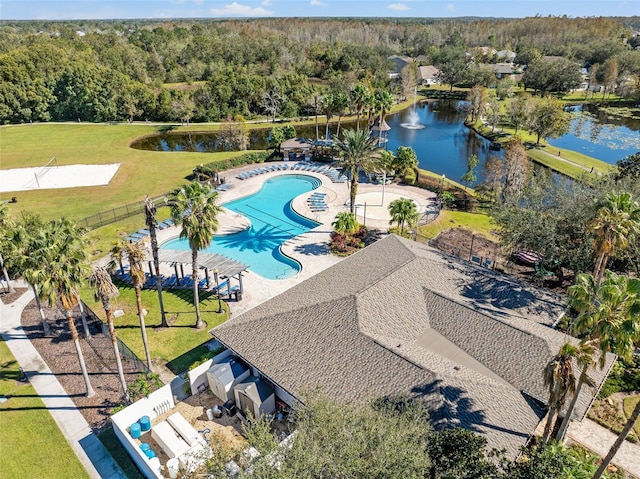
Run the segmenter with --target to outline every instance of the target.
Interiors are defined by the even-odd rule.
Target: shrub
[[[640,391],[640,356],[635,356],[629,363],[619,358],[614,365],[610,373],[600,391],[598,397],[605,398],[616,392],[625,392]]]

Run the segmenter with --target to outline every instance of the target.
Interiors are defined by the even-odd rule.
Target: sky
[[[270,0],[0,0],[0,20],[47,20],[181,18],[237,18],[260,17],[456,17],[466,16],[518,18],[539,15],[579,17],[600,16],[629,16],[640,15],[640,0],[489,0]]]

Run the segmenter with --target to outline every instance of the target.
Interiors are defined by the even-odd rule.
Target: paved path
[[[617,435],[589,419],[584,419],[582,422],[572,421],[568,429],[566,437],[571,440],[604,457],[616,439]],[[640,445],[634,444],[628,441],[624,441],[621,447],[616,454],[612,462],[637,478],[640,478]]]
[[[124,474],[93,432],[84,418],[32,344],[23,330],[20,321],[23,310],[34,298],[33,292],[29,290],[14,302],[6,306],[0,299],[0,334],[25,372],[31,383],[56,422],[91,478],[126,479]]]

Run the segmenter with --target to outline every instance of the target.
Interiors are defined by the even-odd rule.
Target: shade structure
[[[199,252],[198,257],[199,267],[211,270],[216,269],[221,277],[233,277],[249,269],[247,265],[236,261],[223,255],[213,253]],[[192,254],[190,250],[180,250],[158,249],[159,262],[167,263],[188,264],[192,264]]]

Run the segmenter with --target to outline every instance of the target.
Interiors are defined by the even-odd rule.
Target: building
[[[418,71],[419,80],[422,85],[433,85],[439,83],[437,76],[439,72],[438,68],[432,65],[428,65],[424,66],[419,66]]]
[[[548,394],[542,379],[544,368],[568,337],[551,327],[563,315],[564,303],[562,299],[493,271],[442,253],[427,246],[390,235],[313,277],[211,331],[221,343],[250,366],[252,373],[274,388],[277,404],[293,405],[305,389],[318,387],[336,401],[351,402],[406,394],[424,400],[432,413],[432,421],[435,427],[463,427],[486,436],[489,447],[505,449],[509,457],[515,457],[539,425],[544,416]],[[583,418],[598,388],[584,387],[575,412],[577,418]],[[593,379],[599,388],[614,359],[608,356],[605,370],[593,370]]]

